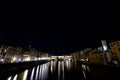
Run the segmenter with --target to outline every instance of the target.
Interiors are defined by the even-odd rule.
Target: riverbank
[[[34,67],[34,66],[43,64],[48,62],[48,60],[43,60],[39,61],[35,61],[25,62],[14,63],[0,64],[0,74],[2,74],[6,73],[10,74],[14,72],[20,71],[25,69],[28,68]]]

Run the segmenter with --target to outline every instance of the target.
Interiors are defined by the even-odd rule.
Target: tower
[[[102,40],[101,43],[102,41],[102,46],[104,51],[106,51],[108,48],[106,40]]]

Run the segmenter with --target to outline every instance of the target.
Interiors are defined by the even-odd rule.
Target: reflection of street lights
[[[105,66],[107,64],[106,61],[106,53],[107,52],[103,51],[103,57]]]

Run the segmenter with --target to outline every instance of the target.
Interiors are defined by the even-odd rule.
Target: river
[[[8,76],[4,77],[4,80],[105,80],[109,79],[109,77],[110,75],[108,70],[101,69],[95,68],[97,67],[91,68],[88,66],[83,64],[79,64],[70,60],[65,60],[67,61],[51,61],[47,63],[40,65],[38,65],[32,68],[24,70],[25,71],[21,71],[17,73],[12,74]]]

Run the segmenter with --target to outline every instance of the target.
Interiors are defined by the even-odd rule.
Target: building
[[[6,53],[5,57],[4,58],[5,61],[3,62],[10,63],[8,62],[14,63],[12,62],[17,62],[21,61],[23,52],[24,52],[22,48],[18,47],[16,47],[16,48],[11,46],[7,46]]]
[[[106,51],[108,48],[106,40],[102,40],[101,43],[102,41],[102,46],[104,51]]]
[[[90,63],[104,63],[104,56],[101,52],[97,52],[91,51],[93,52],[89,52],[89,58],[88,58]]]
[[[105,52],[106,56],[106,61],[107,63],[111,63],[111,62],[113,59],[113,55],[111,50],[109,49]]]
[[[2,45],[0,48],[0,59],[1,59],[5,58],[7,47],[7,46]]]
[[[115,41],[110,43],[109,44],[111,49],[114,55],[115,54],[116,55],[119,62],[120,64],[120,41]]]
[[[81,51],[81,61],[88,61],[89,59],[89,52],[90,52],[94,51],[90,48],[87,48]]]

